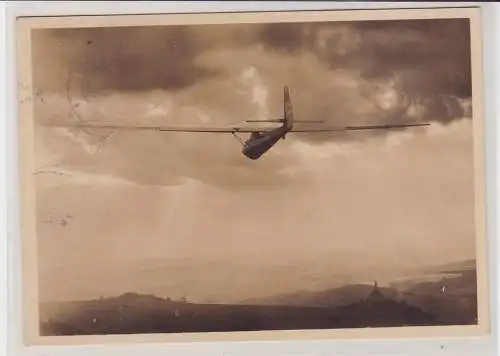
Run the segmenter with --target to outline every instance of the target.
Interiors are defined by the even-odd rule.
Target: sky
[[[471,86],[468,20],[453,20],[377,21],[342,23],[265,24],[61,29],[36,30],[32,33],[35,134],[37,227],[40,300],[47,301],[78,300],[135,292],[202,302],[231,302],[303,290],[320,290],[350,283],[385,283],[431,265],[475,258]],[[381,123],[431,122],[429,127],[377,132],[290,134],[257,162],[242,156],[240,144],[231,135],[122,130],[116,131],[71,129],[74,122],[102,122],[123,125],[228,125],[251,119],[277,118],[283,113],[283,85],[289,85],[296,120],[324,120],[327,125],[351,125]]]

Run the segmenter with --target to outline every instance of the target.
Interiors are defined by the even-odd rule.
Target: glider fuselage
[[[289,88],[285,85],[284,92],[284,116],[282,122],[283,122],[282,126],[269,131],[252,133],[247,141],[245,140],[242,152],[245,156],[253,160],[257,160],[258,159],[271,148],[281,139],[285,139],[288,132],[292,130],[293,126],[293,110],[290,98]]]

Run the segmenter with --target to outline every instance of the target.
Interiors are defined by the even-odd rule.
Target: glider
[[[203,127],[197,126],[193,127],[185,126],[126,126],[104,125],[77,124],[74,126],[90,128],[119,129],[139,129],[163,131],[178,132],[211,133],[225,133],[232,134],[239,140],[243,147],[241,152],[249,159],[256,160],[269,150],[281,139],[285,139],[287,134],[294,133],[340,132],[366,130],[395,129],[408,127],[423,126],[431,125],[428,123],[415,123],[376,125],[353,126],[340,126],[334,127],[321,125],[302,128],[294,126],[295,123],[322,124],[324,121],[304,121],[294,120],[294,115],[290,97],[290,92],[288,86],[284,86],[284,112],[282,118],[266,120],[246,120],[244,124],[240,124],[221,127]],[[277,126],[249,126],[248,123],[275,123],[281,125]],[[243,140],[236,134],[249,132],[250,136],[247,140]]]

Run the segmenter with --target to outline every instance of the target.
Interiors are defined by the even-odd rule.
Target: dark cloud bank
[[[431,108],[433,119],[447,122],[462,115],[456,101],[450,98],[465,98],[471,96],[470,39],[468,19],[435,19],[427,20],[372,21],[341,23],[299,23],[228,25],[180,26],[124,28],[56,29],[34,31],[33,36],[33,49],[37,64],[34,68],[35,86],[42,91],[63,91],[69,71],[76,71],[84,76],[88,92],[139,91],[157,89],[178,91],[205,80],[226,75],[223,67],[206,67],[196,61],[197,56],[219,49],[238,49],[260,44],[270,53],[277,52],[291,57],[306,52],[313,54],[332,70],[346,69],[359,71],[363,79],[370,81],[387,80],[394,76],[398,77],[400,90],[411,98],[418,97]]]

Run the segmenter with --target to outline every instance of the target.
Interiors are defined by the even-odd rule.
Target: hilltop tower
[[[379,289],[377,280],[376,282],[375,280],[373,289],[367,298],[367,301],[377,301],[386,300],[387,298],[383,295]]]

